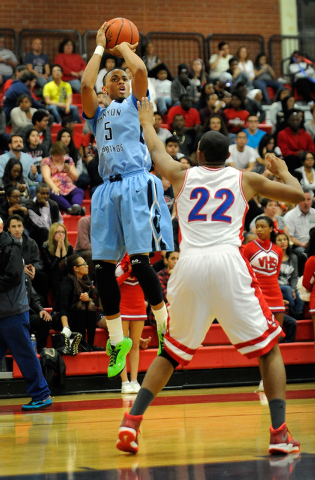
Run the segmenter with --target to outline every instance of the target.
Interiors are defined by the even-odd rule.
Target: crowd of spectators
[[[97,349],[94,344],[95,327],[100,320],[97,314],[97,300],[93,286],[93,267],[89,234],[90,220],[82,206],[85,189],[92,195],[102,180],[98,173],[98,156],[94,135],[85,124],[79,134],[73,126],[83,121],[78,106],[73,103],[73,92],[80,92],[80,82],[86,63],[75,51],[75,43],[69,38],[64,39],[52,64],[42,49],[41,38],[33,38],[31,49],[20,66],[14,54],[5,48],[4,40],[0,35],[0,84],[3,94],[3,105],[0,109],[0,216],[6,229],[22,243],[29,295],[33,306],[32,330],[38,335],[38,345],[45,346],[50,325],[57,327],[70,338],[72,329],[88,337],[88,352]],[[296,206],[283,204],[267,199],[256,198],[250,202],[245,224],[247,241],[256,241],[255,219],[262,214],[270,218],[277,236],[275,242],[284,252],[278,281],[291,315],[297,318],[303,317],[303,302],[299,299],[296,286],[297,276],[302,276],[307,259],[310,231],[315,222],[315,210],[312,206],[315,187],[314,155],[315,117],[313,68],[298,51],[293,53],[290,65],[293,83],[284,85],[276,76],[264,52],[251,60],[247,46],[241,45],[236,52],[231,52],[228,42],[221,42],[206,66],[201,58],[188,59],[177,66],[177,75],[173,78],[167,65],[154,51],[154,44],[149,41],[142,56],[148,70],[151,98],[154,102],[155,130],[172,158],[185,164],[187,168],[197,165],[196,153],[201,135],[210,130],[220,131],[230,142],[230,155],[225,165],[245,171],[254,171],[274,180],[267,169],[266,153],[272,152],[284,159],[290,172],[299,180],[305,191],[305,201]],[[101,90],[105,73],[118,66],[124,67],[122,60],[105,53],[95,87],[101,108],[107,107],[107,99]],[[160,264],[163,269],[160,275],[166,300],[168,279],[179,255],[177,251],[167,254]],[[70,245],[64,221],[64,214],[81,215],[76,245]],[[174,228],[174,239],[178,239],[178,225],[171,185],[161,177]],[[45,307],[54,307],[59,315],[57,321],[43,313]],[[263,129],[267,110],[272,127],[272,134]],[[52,123],[61,124],[56,138],[51,138]],[[313,118],[305,124],[304,117],[307,108]],[[153,164],[151,172],[160,175]],[[297,102],[297,94],[303,98]]]

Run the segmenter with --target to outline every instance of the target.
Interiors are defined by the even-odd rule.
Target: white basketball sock
[[[165,333],[166,329],[168,312],[167,314],[167,311],[166,306],[164,303],[161,309],[157,310],[152,310],[156,320],[157,326],[157,330],[162,333]]]
[[[123,334],[121,317],[120,316],[118,317],[110,320],[106,319],[107,326],[109,334],[110,340],[111,345],[114,346],[123,341],[124,336]]]

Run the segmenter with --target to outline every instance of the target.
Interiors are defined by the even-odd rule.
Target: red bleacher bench
[[[257,358],[249,359],[237,351],[230,343],[220,324],[213,324],[207,334],[201,347],[198,348],[191,362],[185,367],[180,366],[176,369],[193,370],[228,368],[258,367],[258,362]],[[280,344],[280,349],[285,365],[304,364],[315,364],[315,359],[313,325],[312,320],[302,320],[297,322],[297,334],[295,343],[287,344]],[[107,370],[109,359],[105,352],[91,352],[89,353],[80,353],[73,357],[67,355],[63,357],[66,364],[66,376],[106,374]],[[155,327],[151,326],[145,326],[142,333],[142,338],[147,338],[151,336],[152,340],[147,350],[140,350],[139,372],[146,372],[149,366],[157,354],[158,340]],[[105,330],[97,328],[95,338],[96,345],[105,347],[108,338],[108,334]],[[15,361],[13,361],[13,378],[19,378],[23,377]],[[47,346],[51,347],[51,330]],[[129,372],[129,364],[127,359],[127,368]]]
[[[266,132],[267,133],[272,133],[272,124],[271,124],[262,123],[258,125],[258,128]]]
[[[82,103],[81,94],[79,93],[73,93],[72,96],[72,103],[76,105]]]

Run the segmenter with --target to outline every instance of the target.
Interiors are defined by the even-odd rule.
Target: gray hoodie
[[[0,235],[0,319],[22,313],[29,310],[28,300],[26,291],[25,282],[24,264],[21,252],[21,245],[7,232],[2,232]]]

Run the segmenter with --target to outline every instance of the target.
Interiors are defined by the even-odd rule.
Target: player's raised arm
[[[145,64],[142,60],[135,52],[138,43],[131,45],[125,42],[123,42],[110,50],[110,53],[122,56],[124,59],[128,68],[130,69],[132,76],[132,92],[133,96],[139,100],[147,95],[148,86],[147,71]]]
[[[296,204],[304,200],[306,197],[298,180],[289,173],[286,163],[282,159],[278,158],[273,154],[269,154],[265,157],[269,163],[267,167],[273,175],[279,178],[283,183],[272,181],[258,174],[249,172],[244,172],[243,179],[243,188],[247,200],[251,199],[255,194],[259,194],[271,199],[288,202]]]
[[[169,180],[172,184],[175,190],[180,188],[185,175],[186,167],[182,164],[172,159],[172,157],[165,151],[165,146],[156,133],[153,127],[154,120],[153,111],[153,107],[147,98],[142,98],[141,102],[138,101],[138,108],[139,120],[142,127],[143,128],[144,138],[152,159],[157,167],[162,176]]]
[[[106,28],[106,21],[98,31],[96,38],[96,48],[83,73],[81,84],[81,91],[82,105],[84,113],[86,114],[88,118],[93,118],[98,108],[98,101],[96,93],[94,89],[98,74],[101,61],[104,51],[106,44],[105,32]]]

